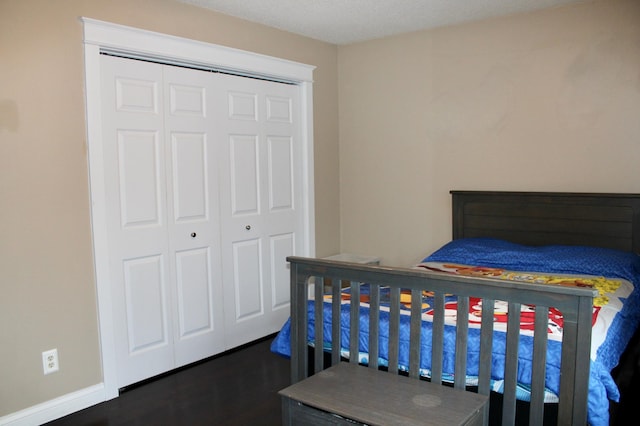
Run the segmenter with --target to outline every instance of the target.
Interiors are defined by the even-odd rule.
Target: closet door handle
[[[250,225],[246,225],[245,228],[246,230],[250,230],[251,228],[251,226]]]
[[[189,235],[193,238],[195,238],[197,234],[194,232],[193,232]]]

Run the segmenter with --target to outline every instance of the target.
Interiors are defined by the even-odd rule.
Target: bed
[[[612,374],[640,321],[639,267],[637,254],[640,250],[640,194],[530,193],[514,192],[452,191],[453,240],[411,268],[364,265],[290,256],[292,315],[272,344],[272,351],[291,357],[293,383],[342,360],[451,385],[456,388],[500,395],[498,417],[503,424],[515,424],[524,400],[527,413],[525,423],[541,424],[546,420],[560,424],[609,424],[608,403],[620,397]],[[553,266],[539,263],[551,253]],[[311,362],[307,354],[309,346],[313,348]],[[629,373],[619,372],[619,382]]]

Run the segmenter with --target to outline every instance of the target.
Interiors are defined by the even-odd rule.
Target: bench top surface
[[[392,424],[397,425],[423,425],[464,424],[487,403],[487,396],[432,383],[380,371],[374,369],[345,362],[341,362],[279,392],[283,396],[300,402],[306,405],[364,423],[372,425]]]

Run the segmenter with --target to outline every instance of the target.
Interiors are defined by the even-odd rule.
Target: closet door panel
[[[265,82],[261,91],[263,97],[260,105],[262,109],[261,135],[265,149],[263,161],[264,198],[263,221],[264,225],[263,234],[267,240],[269,249],[265,257],[269,259],[269,268],[265,272],[269,276],[268,316],[264,322],[277,331],[289,314],[289,267],[285,257],[301,253],[301,240],[297,235],[303,228],[303,213],[301,208],[302,180],[302,165],[300,102],[298,86]]]
[[[209,199],[208,176],[210,165],[207,160],[207,135],[203,133],[185,133],[175,132],[171,134],[172,167],[174,171],[173,177],[174,201],[175,222],[182,223],[193,221],[207,221],[211,200]]]
[[[157,73],[152,73],[147,76],[137,73],[132,73],[130,78],[119,76],[113,76],[113,83],[115,83],[115,107],[118,112],[158,115],[160,111],[160,99],[161,81],[157,79]],[[121,60],[113,58],[112,62],[116,61],[121,62]]]
[[[270,251],[273,255],[270,257],[271,265],[271,272],[272,276],[270,278],[273,285],[271,289],[271,310],[288,309],[290,298],[290,287],[289,283],[290,277],[290,271],[286,262],[280,261],[295,252],[295,235],[293,232],[277,235],[270,236]]]
[[[159,173],[161,156],[160,137],[157,131],[118,130],[117,135],[117,145],[121,222],[123,227],[131,228],[136,227],[161,226],[161,186]]]
[[[267,136],[268,158],[268,178],[269,186],[268,190],[269,198],[268,209],[266,213],[269,229],[271,272],[271,310],[275,312],[289,309],[289,265],[283,260],[288,256],[295,253],[296,241],[296,213],[295,204],[294,181],[296,175],[294,159],[294,140],[292,136]],[[286,116],[283,110],[277,117],[289,120],[289,107]],[[290,102],[286,102],[287,108]],[[273,115],[269,119],[274,120]]]
[[[300,133],[299,121],[293,111],[298,103],[298,90],[296,86],[259,80],[220,75],[220,86],[228,102],[225,113],[226,121],[220,124],[218,138],[222,141],[228,163],[222,162],[222,188],[229,188],[229,193],[221,192],[221,211],[224,285],[226,306],[236,311],[225,311],[228,346],[239,345],[275,332],[282,326],[289,313],[289,275],[286,257],[297,252],[299,242],[295,236],[302,224],[301,213],[296,207],[296,191],[300,190]],[[247,243],[256,248],[253,255],[238,256]],[[226,247],[233,247],[228,253]]]
[[[221,102],[212,85],[212,73],[164,65],[165,117],[165,135],[170,144],[167,148],[170,152],[167,161],[168,236],[171,261],[169,265],[174,282],[174,348],[177,366],[184,365],[221,352],[225,349],[224,336],[223,298],[221,278],[220,254],[218,171],[219,154],[213,135],[217,121],[213,104]]]
[[[230,183],[229,187],[231,199],[231,215],[238,219],[254,217],[260,214],[260,190],[259,171],[258,167],[259,161],[258,135],[229,135],[229,163]]]
[[[257,239],[244,240],[233,244],[234,276],[235,321],[240,322],[248,320],[254,317],[262,315],[264,311],[263,298],[263,278],[260,274],[261,269],[259,265],[262,263],[261,254],[261,241]]]
[[[212,287],[210,256],[209,248],[200,248],[176,253],[177,296],[179,316],[179,338],[183,339],[213,331],[213,309],[211,305]]]
[[[260,171],[260,149],[258,135],[249,133],[256,128],[254,123],[252,127],[244,128],[245,134],[235,133],[224,135],[228,161],[223,162],[223,170],[226,169],[227,186],[223,184],[221,195],[223,200],[227,200],[222,209],[222,252],[225,299],[225,324],[227,349],[238,346],[266,335],[261,324],[264,316],[265,299],[264,258],[261,209],[262,185]],[[245,115],[231,115],[235,119],[240,116],[244,122],[249,113]]]
[[[167,328],[167,321],[166,279],[163,269],[163,260],[160,255],[135,259],[123,261],[126,314],[129,319],[127,325],[127,330],[129,354],[133,356],[148,350],[169,345],[171,341]]]
[[[221,86],[222,92],[227,94],[228,103],[227,113],[228,111],[228,117],[232,120],[241,120],[257,123],[258,119],[258,94],[254,92],[235,90],[230,87],[225,88]],[[227,76],[220,76],[219,80],[233,82],[234,86],[243,90],[245,89],[244,83],[248,83],[236,79],[239,77]]]
[[[293,210],[293,202],[294,198],[293,189],[293,150],[291,137],[276,137],[272,136],[267,139],[268,155],[269,187],[269,207],[270,211],[274,211]]]
[[[110,277],[118,384],[119,388],[161,373],[174,367],[171,309],[171,282],[166,214],[164,117],[162,112],[163,96],[163,77],[161,67],[153,64],[106,56],[101,56],[102,81],[103,149],[107,224],[108,228]]]

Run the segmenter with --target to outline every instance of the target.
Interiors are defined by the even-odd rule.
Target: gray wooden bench
[[[333,366],[280,391],[282,398],[283,425],[314,425],[324,424],[353,426],[354,424],[407,426],[418,425],[482,425],[488,417],[488,396],[384,372],[347,362],[341,362]]]

